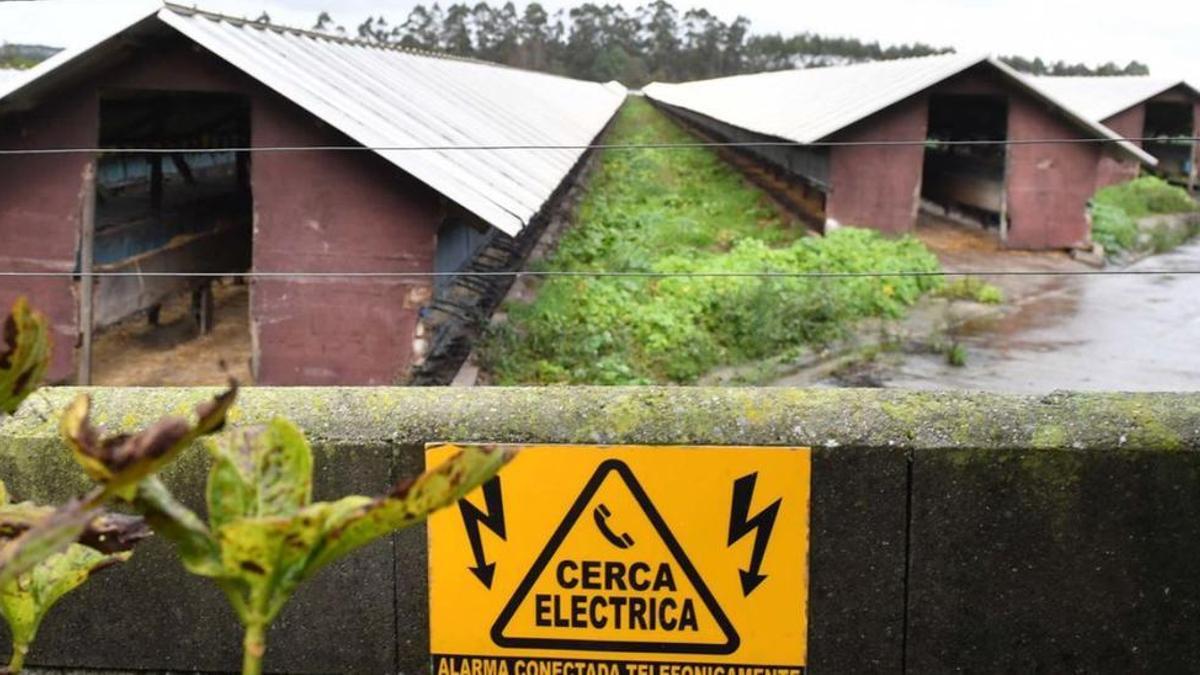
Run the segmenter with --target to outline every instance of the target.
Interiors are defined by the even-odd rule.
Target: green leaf
[[[48,368],[51,350],[51,341],[48,321],[40,313],[32,311],[24,298],[18,298],[3,327],[3,341],[0,345],[0,415],[13,413],[24,399],[40,385]]]
[[[139,484],[134,504],[152,526],[155,532],[165,537],[174,544],[186,569],[197,575],[211,577],[222,577],[221,559],[217,543],[207,527],[193,512],[176,500],[158,478],[152,477],[144,480]]]
[[[400,482],[388,495],[335,514],[327,523],[326,540],[324,547],[314,558],[306,574],[310,575],[322,567],[377,539],[421,521],[435,511],[455,503],[464,496],[495,475],[514,455],[514,451],[487,446],[463,446],[459,452],[439,466],[414,480]]]
[[[294,517],[267,517],[242,519],[227,525],[216,531],[226,577],[241,579],[245,589],[244,600],[253,615],[250,619],[269,623],[288,600],[305,577],[304,573],[311,553],[320,540],[329,504],[319,504]]]
[[[127,560],[131,552],[105,554],[85,546],[73,544],[64,551],[51,555],[34,566],[27,572],[0,584],[0,610],[11,630],[14,652],[22,657],[27,652],[35,637],[42,620],[59,599],[82,584],[95,572],[105,567]]]
[[[87,508],[84,500],[76,500],[57,509],[25,502],[0,506],[0,586],[25,573],[43,561],[77,543],[103,554],[128,551],[139,541],[149,536],[150,532],[141,518],[119,514],[110,514]]]
[[[101,439],[100,431],[90,423],[91,397],[85,394],[76,398],[63,413],[59,431],[76,459],[92,479],[105,485],[105,495],[118,495],[132,500],[138,482],[154,473],[174,459],[177,454],[201,437],[219,430],[224,426],[227,413],[235,401],[238,389],[235,382],[228,390],[196,408],[197,420],[193,425],[180,418],[166,417],[138,434],[121,434]]]
[[[277,419],[264,427],[238,431],[210,441],[208,447],[215,460],[209,479],[207,492],[210,524],[216,529],[238,518],[291,516],[307,506],[311,500],[312,480],[312,452],[302,433],[286,420]]]
[[[82,501],[77,500],[56,510],[28,505],[19,505],[6,507],[0,517],[1,528],[7,533],[17,533],[0,548],[0,587],[8,584],[51,556],[59,553],[78,540],[90,521],[97,515],[96,511],[85,508]]]

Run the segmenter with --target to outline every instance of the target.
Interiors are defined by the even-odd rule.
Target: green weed
[[[936,291],[936,296],[952,300],[966,300],[986,304],[1001,304],[1004,300],[1003,292],[996,286],[973,277],[963,277],[947,283]]]
[[[1092,199],[1091,210],[1093,224],[1092,231],[1093,240],[1102,245],[1110,255],[1139,248],[1139,230],[1136,219],[1157,214],[1183,213],[1197,210],[1198,206],[1184,189],[1172,185],[1157,177],[1145,176],[1126,183],[1110,186],[1099,190]],[[1160,236],[1154,236],[1149,243],[1155,252],[1162,252],[1183,243],[1177,237],[1166,241]]]
[[[946,354],[947,363],[953,367],[965,367],[967,363],[967,351],[965,347],[959,343],[955,342],[947,349]]]
[[[1187,212],[1197,210],[1198,206],[1183,188],[1172,185],[1160,178],[1152,176],[1144,176],[1127,182],[1106,187],[1098,191],[1093,199],[1093,203],[1113,206],[1121,209],[1134,219],[1150,215]]]
[[[715,367],[765,358],[801,345],[827,342],[841,335],[858,319],[875,316],[898,317],[925,292],[941,284],[935,277],[784,278],[596,278],[576,277],[545,280],[533,302],[509,304],[507,322],[486,334],[480,351],[484,365],[500,384],[632,384],[662,382],[690,383]],[[882,270],[938,271],[937,259],[921,244],[912,238],[888,239],[873,231],[843,227],[823,238],[809,236],[801,225],[785,220],[764,196],[710,150],[701,147],[631,151],[613,150],[604,154],[572,227],[545,266],[549,270],[645,272],[856,272]],[[643,100],[633,100],[622,110],[613,130],[612,143],[678,143],[693,140]]]

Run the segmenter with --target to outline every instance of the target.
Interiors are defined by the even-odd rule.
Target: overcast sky
[[[1015,53],[1026,56],[1094,63],[1112,60],[1122,64],[1134,58],[1149,64],[1154,75],[1200,79],[1200,4],[1193,0],[874,0],[676,0],[678,8],[703,6],[729,20],[740,13],[750,17],[757,32],[792,32],[809,31],[891,43],[919,41],[952,46],[963,52]],[[155,0],[0,0],[0,41],[70,46],[116,23]],[[310,27],[320,9],[330,10],[336,20],[351,29],[367,15],[386,15],[392,23],[403,18],[418,0],[194,0],[201,7],[236,15],[256,16],[265,9],[275,22]],[[566,0],[543,0],[543,5],[553,9],[579,4]],[[638,2],[624,2],[631,10]]]

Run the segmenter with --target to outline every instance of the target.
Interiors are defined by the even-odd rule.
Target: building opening
[[[102,96],[100,108],[100,143],[103,150],[97,161],[91,261],[80,259],[81,268],[89,264],[98,273],[120,273],[96,278],[90,306],[94,336],[90,353],[81,359],[90,365],[92,383],[108,385],[192,385],[221,383],[226,369],[243,381],[249,381],[251,346],[248,288],[243,275],[251,268],[253,206],[249,175],[250,153],[217,150],[250,146],[250,106],[247,98],[229,94],[151,91],[118,91]]]
[[[1160,161],[1155,171],[1169,180],[1184,183],[1188,182],[1192,171],[1193,141],[1189,140],[1193,135],[1194,123],[1193,103],[1189,101],[1152,101],[1146,104],[1144,135],[1144,149]]]
[[[1007,141],[1008,102],[1003,97],[976,95],[932,95],[929,101],[927,142],[925,147],[921,195],[923,208],[956,221],[1000,229],[1002,234],[1006,211],[1005,179],[1006,171],[1006,150],[1004,144],[954,144],[963,141]]]

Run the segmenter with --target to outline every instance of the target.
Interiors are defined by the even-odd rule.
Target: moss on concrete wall
[[[317,441],[419,445],[432,440],[528,442],[754,444],[911,449],[1190,450],[1200,449],[1200,394],[1051,394],[1040,397],[968,393],[929,393],[876,390],[721,389],[696,388],[583,388],[406,389],[402,388],[254,388],[245,390],[232,417],[235,424],[263,422],[278,414],[292,418]],[[213,391],[204,389],[94,389],[96,420],[114,429],[138,429],[166,413],[184,414]],[[14,417],[0,422],[0,455],[27,454],[54,438],[57,413],[80,389],[48,389],[29,400]]]
[[[654,388],[448,389],[296,389],[246,389],[233,416],[235,424],[255,423],[283,413],[305,427],[318,446],[316,489],[321,498],[377,491],[421,465],[420,445],[432,441],[813,445],[810,638],[813,672],[856,672],[908,668],[919,672],[1060,669],[1065,662],[1082,671],[1174,672],[1200,660],[1200,592],[1194,562],[1200,549],[1200,415],[1200,394],[1053,394],[1040,397],[854,390]],[[92,584],[50,616],[34,663],[67,667],[226,670],[236,665],[235,625],[218,590],[186,575],[161,542],[150,541],[131,564],[112,571],[104,584]],[[425,559],[423,532],[414,529],[315,580],[280,623],[277,658],[288,672],[423,672],[428,666]],[[58,499],[82,490],[83,480],[56,436],[57,412],[80,390],[52,388],[31,398],[16,416],[0,422],[0,474],[21,498]],[[186,414],[212,390],[95,389],[97,420],[118,430],[140,428],[167,412]],[[192,450],[168,470],[166,479],[193,507],[200,507],[206,457]],[[1132,641],[1144,648],[1114,655],[1104,650]],[[111,635],[144,635],[132,643],[112,641]]]

